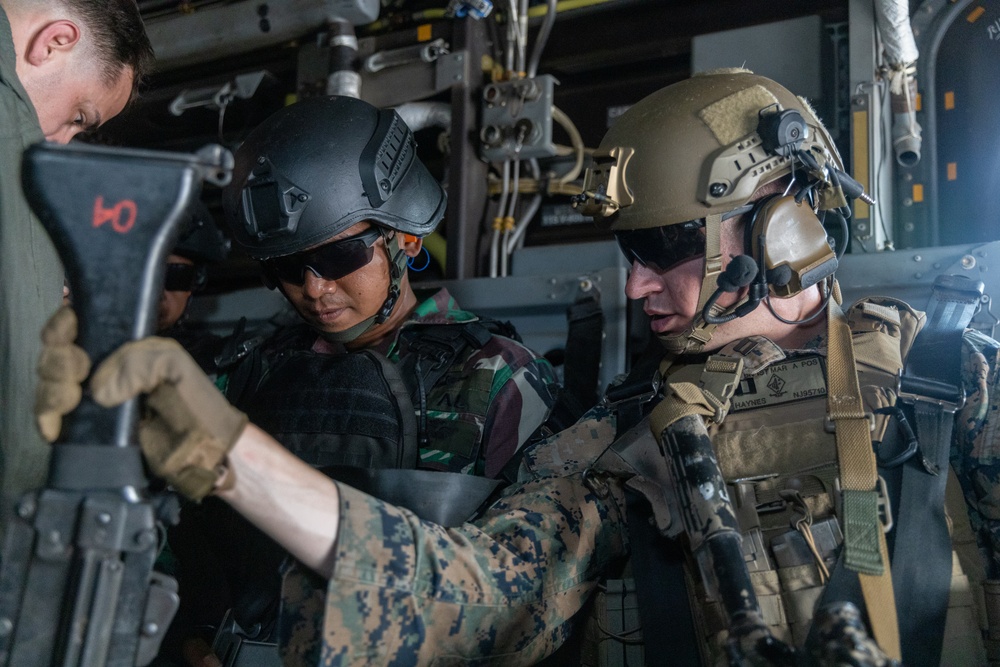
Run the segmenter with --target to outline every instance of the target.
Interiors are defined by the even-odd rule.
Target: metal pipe
[[[430,127],[440,127],[446,129],[450,129],[452,117],[451,106],[443,102],[412,102],[397,106],[395,109],[410,129],[414,132]]]
[[[351,22],[344,19],[333,19],[329,25],[330,72],[327,78],[326,94],[331,95],[339,95],[360,99],[361,76],[357,69],[358,40]]]
[[[917,87],[915,78],[917,61],[919,54],[910,23],[908,0],[877,0],[875,4],[877,22],[882,39],[883,48],[890,71],[889,78],[892,113],[892,141],[894,154],[898,163],[905,167],[913,167],[921,158],[921,128],[916,119],[915,112]]]
[[[348,3],[331,0],[284,0],[280,2],[265,4],[247,1],[213,5],[189,14],[176,14],[166,18],[147,21],[146,30],[155,52],[157,70],[164,71],[280,44],[325,27],[333,20],[344,19],[355,25],[364,25],[378,18],[379,0],[358,0]]]

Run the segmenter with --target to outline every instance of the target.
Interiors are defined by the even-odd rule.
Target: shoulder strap
[[[835,299],[830,299],[828,311],[828,374],[827,419],[835,433],[840,476],[841,513],[844,537],[844,547],[836,569],[844,568],[857,574],[873,635],[878,644],[891,657],[899,661],[901,656],[898,623],[885,534],[879,508],[885,505],[885,493],[879,494],[880,484],[872,444],[871,431],[861,396],[850,328],[845,315]],[[832,596],[834,587],[831,582],[827,589]]]
[[[241,318],[230,338],[216,359],[216,363],[223,372],[229,372],[224,393],[231,404],[239,407],[245,403],[256,389],[267,371],[269,352],[287,349],[301,349],[310,343],[304,342],[309,330],[305,324],[281,328],[270,336],[245,336],[244,331],[246,322],[245,318]]]
[[[952,562],[952,543],[944,506],[955,412],[961,407],[965,399],[961,374],[963,336],[980,302],[983,285],[954,275],[937,279],[927,308],[928,322],[914,342],[899,380],[899,399],[911,412],[919,453],[901,461],[901,474],[897,473],[899,516],[893,536],[892,557],[897,606],[908,611],[900,619],[904,664],[919,666],[939,665],[949,598]]]
[[[372,350],[363,350],[351,354],[362,354],[371,359],[378,367],[398,406],[400,429],[402,436],[402,450],[400,459],[404,462],[404,468],[416,468],[419,461],[419,454],[417,425],[413,406],[407,386],[398,367],[383,355]]]

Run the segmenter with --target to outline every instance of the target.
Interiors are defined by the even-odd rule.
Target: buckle
[[[609,388],[601,402],[607,407],[614,407],[627,402],[633,402],[638,405],[647,403],[657,396],[660,390],[662,382],[661,374],[657,370],[648,381],[635,382],[628,384],[624,383]]]
[[[827,433],[836,433],[836,421],[827,414],[824,419],[824,431]],[[862,417],[868,421],[869,425],[869,432],[875,432],[875,415],[871,412],[865,412]],[[856,419],[856,417],[842,417],[839,419]]]
[[[966,398],[964,391],[960,387],[935,380],[905,375],[901,371],[897,374],[896,393],[899,400],[909,404],[924,403],[938,406],[944,412],[953,414],[964,406]]]
[[[894,522],[892,517],[891,502],[889,498],[886,482],[883,477],[879,474],[877,484],[872,491],[876,493],[878,498],[877,505],[879,516],[879,520],[883,528],[883,532],[888,533],[893,528]],[[835,502],[835,512],[839,517],[843,518],[842,505],[842,489],[839,476],[834,480]]]

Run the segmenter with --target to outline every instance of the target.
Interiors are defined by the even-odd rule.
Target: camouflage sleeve
[[[501,349],[491,357],[479,360],[478,364],[493,363],[496,367],[483,433],[482,456],[485,467],[483,473],[486,477],[496,478],[510,459],[547,418],[556,400],[557,383],[553,369],[547,360],[537,357],[528,349],[512,341],[495,336],[493,340],[502,341]]]
[[[582,482],[582,468],[562,454],[552,454],[538,467],[552,473],[557,459],[560,472],[512,486],[478,521],[451,530],[418,520],[406,510],[395,508],[349,488],[342,486],[341,515],[334,574],[327,585],[310,575],[286,576],[281,629],[284,665],[391,665],[459,664],[487,656],[490,664],[525,665],[534,664],[560,646],[571,629],[569,622],[596,587],[601,572],[626,551],[623,486],[616,482],[598,486],[599,495]]]
[[[952,463],[961,485],[969,510],[970,521],[986,563],[988,578],[1000,578],[1000,383],[998,342],[971,331],[966,336],[966,344],[963,354],[963,373],[967,399],[956,420],[952,454]]]

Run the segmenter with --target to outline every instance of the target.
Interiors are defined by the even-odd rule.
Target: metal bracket
[[[467,55],[465,51],[459,51],[454,53],[448,53],[443,55],[437,59],[435,71],[435,89],[442,90],[457,84],[463,83],[468,79],[466,71]]]

